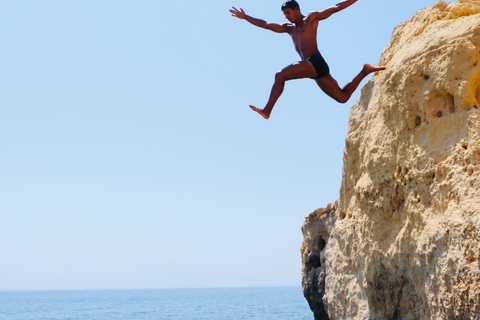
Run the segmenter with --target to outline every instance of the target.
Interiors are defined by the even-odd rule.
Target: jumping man
[[[256,26],[279,33],[287,33],[292,37],[295,48],[302,60],[302,61],[291,64],[276,74],[275,79],[268,102],[264,108],[260,109],[250,105],[250,108],[258,113],[266,119],[268,119],[276,102],[282,93],[286,81],[295,79],[310,78],[314,79],[320,88],[329,96],[340,103],[346,103],[363,79],[371,73],[385,69],[385,67],[366,64],[358,75],[342,89],[338,85],[337,81],[330,75],[329,67],[319,52],[317,42],[317,28],[320,20],[325,20],[333,14],[347,8],[359,0],[346,0],[322,11],[311,12],[305,16],[302,15],[298,3],[294,0],[288,0],[283,4],[281,8],[285,16],[291,23],[278,24],[270,23],[250,16],[245,13],[243,9],[238,10],[234,6],[230,10],[232,16],[243,19]]]

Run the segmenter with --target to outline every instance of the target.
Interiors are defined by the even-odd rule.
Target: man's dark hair
[[[294,0],[290,0],[286,1],[282,6],[281,9],[282,11],[287,8],[289,8],[293,10],[294,10],[298,7],[299,9],[299,4]]]

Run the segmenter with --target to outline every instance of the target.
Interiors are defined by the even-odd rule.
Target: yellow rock
[[[391,42],[383,52],[380,63],[387,66],[387,70],[379,73],[363,88],[361,98],[351,109],[348,132],[344,154],[343,174],[339,201],[328,212],[335,212],[336,222],[328,228],[319,226],[332,219],[313,218],[328,214],[318,210],[308,218],[303,228],[305,240],[302,248],[304,292],[312,291],[311,284],[321,279],[324,283],[324,292],[309,301],[313,310],[319,298],[331,319],[480,319],[480,0],[460,0],[455,3],[442,2],[422,10],[394,30]],[[310,267],[307,273],[307,260],[316,255],[322,257],[323,278],[311,279],[306,273],[319,274]],[[322,250],[317,253],[319,239],[328,240]]]

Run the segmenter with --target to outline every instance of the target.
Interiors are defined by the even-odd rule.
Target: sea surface
[[[102,320],[106,319],[117,320],[222,320],[312,320],[313,316],[303,295],[300,287],[274,287],[270,288],[237,288],[215,289],[171,289],[149,290],[106,290],[72,291],[34,291],[0,292],[0,320]]]

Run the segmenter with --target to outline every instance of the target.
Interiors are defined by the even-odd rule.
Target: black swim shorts
[[[312,79],[315,79],[328,75],[330,71],[328,66],[323,57],[319,54],[314,54],[306,59],[306,61],[310,61],[314,67],[317,73],[317,76]]]

